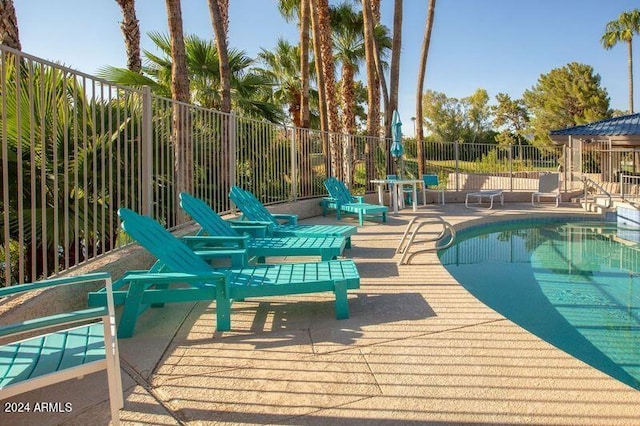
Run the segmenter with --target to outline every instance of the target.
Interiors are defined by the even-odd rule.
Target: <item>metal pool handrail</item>
[[[455,239],[456,233],[454,227],[448,222],[443,219],[440,216],[435,215],[426,217],[414,217],[409,221],[395,253],[398,254],[402,253],[402,256],[397,265],[411,264],[410,263],[414,256],[431,251],[445,249],[451,246]],[[415,239],[422,227],[427,224],[432,224],[435,222],[443,227],[436,237],[416,241]],[[418,250],[410,253],[411,246],[416,242],[420,243],[427,242],[436,242],[434,246]],[[450,236],[449,241],[440,247],[437,242],[443,240],[448,232]]]

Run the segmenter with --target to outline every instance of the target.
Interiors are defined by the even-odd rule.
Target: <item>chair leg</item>
[[[364,216],[363,212],[361,210],[358,214],[359,220],[359,225],[362,226],[363,226]]]
[[[387,216],[386,212],[383,212],[382,215],[382,222],[385,223],[387,222]]]
[[[349,317],[348,302],[346,282],[341,280],[335,282],[334,289],[336,300],[335,304],[336,308],[336,319],[346,319]]]
[[[351,247],[351,238],[350,236],[346,238],[346,242],[345,247],[346,248],[350,249]]]
[[[230,326],[230,321],[231,301],[225,293],[224,285],[218,284],[216,287],[216,313],[217,317],[216,322],[216,330],[221,331],[229,331],[231,327]]]
[[[130,282],[129,288],[118,328],[118,338],[128,338],[132,336],[134,331],[138,316],[139,315],[145,286],[143,284],[135,282]]]

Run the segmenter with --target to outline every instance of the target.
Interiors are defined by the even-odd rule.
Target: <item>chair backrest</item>
[[[390,175],[386,175],[386,179],[389,180],[396,180],[398,179],[397,175],[393,174],[388,174]]]
[[[439,180],[437,175],[423,175],[422,177],[425,187],[434,186],[438,186],[439,184]]]
[[[538,192],[546,193],[550,193],[554,192],[559,191],[560,183],[559,184],[560,177],[560,173],[547,173],[545,174],[541,174],[539,178],[539,185]]]
[[[251,221],[271,222],[275,225],[279,225],[278,221],[273,216],[255,196],[254,194],[237,186],[232,186],[229,193],[229,197],[233,202],[242,212],[246,218]]]
[[[119,208],[118,214],[122,221],[121,228],[137,242],[164,264],[173,272],[195,273],[200,272],[211,271],[212,267],[199,257],[188,247],[156,221],[149,217],[141,215],[127,208]]]
[[[235,230],[214,211],[210,206],[200,199],[184,192],[179,194],[181,208],[198,223],[207,234],[213,236],[239,236],[240,234]]]
[[[330,177],[324,181],[324,185],[329,193],[330,196],[342,204],[347,204],[353,202],[353,198],[350,193],[348,189],[344,183],[334,177]]]

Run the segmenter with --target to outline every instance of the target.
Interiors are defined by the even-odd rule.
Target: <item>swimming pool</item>
[[[485,304],[546,341],[630,386],[640,390],[640,247],[637,243],[639,232],[617,228],[614,222],[589,222],[564,218],[504,222],[471,228],[459,232],[456,243],[440,253],[440,260],[445,267],[464,287]]]

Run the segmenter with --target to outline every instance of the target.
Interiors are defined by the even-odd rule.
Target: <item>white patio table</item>
[[[376,179],[369,182],[376,184],[378,189],[379,205],[384,205],[384,190],[385,184],[389,189],[389,193],[394,215],[397,215],[399,208],[404,208],[403,185],[412,185],[412,202],[413,212],[417,211],[417,186],[425,184],[422,180],[408,179]]]

